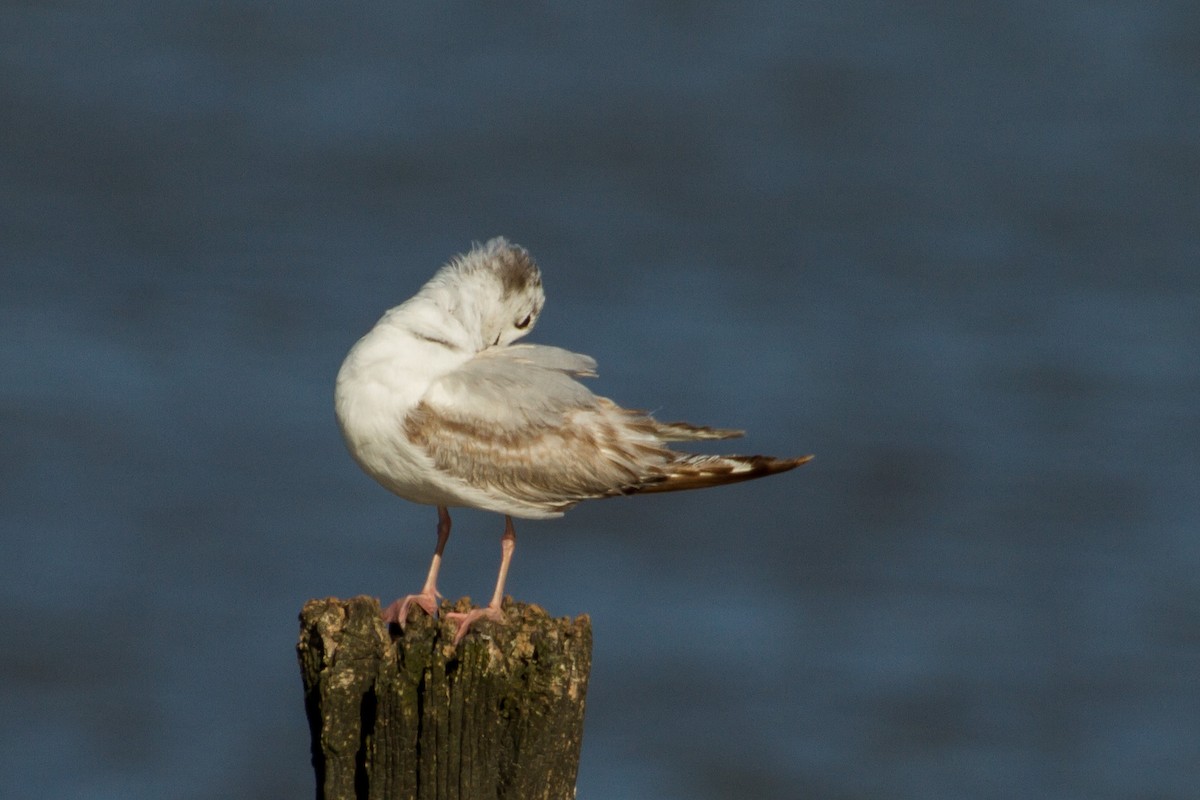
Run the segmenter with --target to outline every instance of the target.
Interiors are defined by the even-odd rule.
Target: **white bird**
[[[505,514],[501,566],[489,606],[447,616],[459,624],[456,643],[479,618],[503,622],[500,606],[516,538],[511,518],[543,519],[558,517],[582,500],[640,493],[694,489],[757,478],[796,468],[811,459],[687,454],[668,449],[666,442],[733,438],[742,431],[657,421],[647,413],[622,408],[607,398],[596,396],[575,378],[596,376],[594,359],[556,347],[513,343],[531,331],[545,302],[540,272],[527,250],[497,237],[446,263],[414,297],[389,311],[351,348],[336,378],[335,412],[350,453],[367,473],[400,498],[438,507],[437,545],[425,584],[419,593],[396,600],[384,612],[384,620],[404,626],[410,604],[436,616],[438,572],[450,530],[449,507],[470,507]]]

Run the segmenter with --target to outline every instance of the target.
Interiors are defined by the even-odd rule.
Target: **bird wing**
[[[644,485],[667,479],[661,468],[677,457],[661,442],[692,430],[692,438],[714,438],[697,433],[707,430],[677,423],[662,425],[643,413],[623,409],[606,398],[596,396],[574,377],[595,375],[595,361],[590,357],[536,344],[487,349],[462,366],[436,380],[404,421],[407,436],[426,451],[438,470],[488,495],[550,511],[561,511],[584,499],[636,492]]]

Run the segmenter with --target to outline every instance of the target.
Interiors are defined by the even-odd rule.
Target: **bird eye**
[[[532,314],[527,314],[522,320],[515,323],[515,327],[522,330],[528,328],[532,321]]]

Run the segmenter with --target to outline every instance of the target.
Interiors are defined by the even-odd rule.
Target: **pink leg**
[[[502,551],[502,559],[497,582],[491,602],[484,608],[477,608],[465,613],[459,612],[450,612],[445,615],[448,620],[457,621],[459,626],[453,642],[456,646],[466,634],[473,623],[481,619],[486,619],[503,624],[504,619],[501,607],[507,574],[515,547],[516,536],[511,517],[505,515],[505,529],[501,539]]]
[[[432,617],[437,616],[439,594],[436,586],[444,549],[450,533],[451,521],[446,507],[438,506],[438,513],[437,544],[425,583],[421,591],[397,600],[388,606],[382,613],[384,624],[397,623],[403,630],[406,624],[408,610],[411,605],[417,605]]]

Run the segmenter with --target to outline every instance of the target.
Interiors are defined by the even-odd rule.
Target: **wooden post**
[[[415,613],[405,632],[383,625],[376,598],[358,597],[348,600],[311,600],[303,607],[298,650],[311,735],[318,800],[534,800],[567,800],[574,797],[591,652],[591,630],[589,617],[552,619],[539,607],[505,600],[506,625],[479,622],[456,648],[452,643],[454,627]]]

